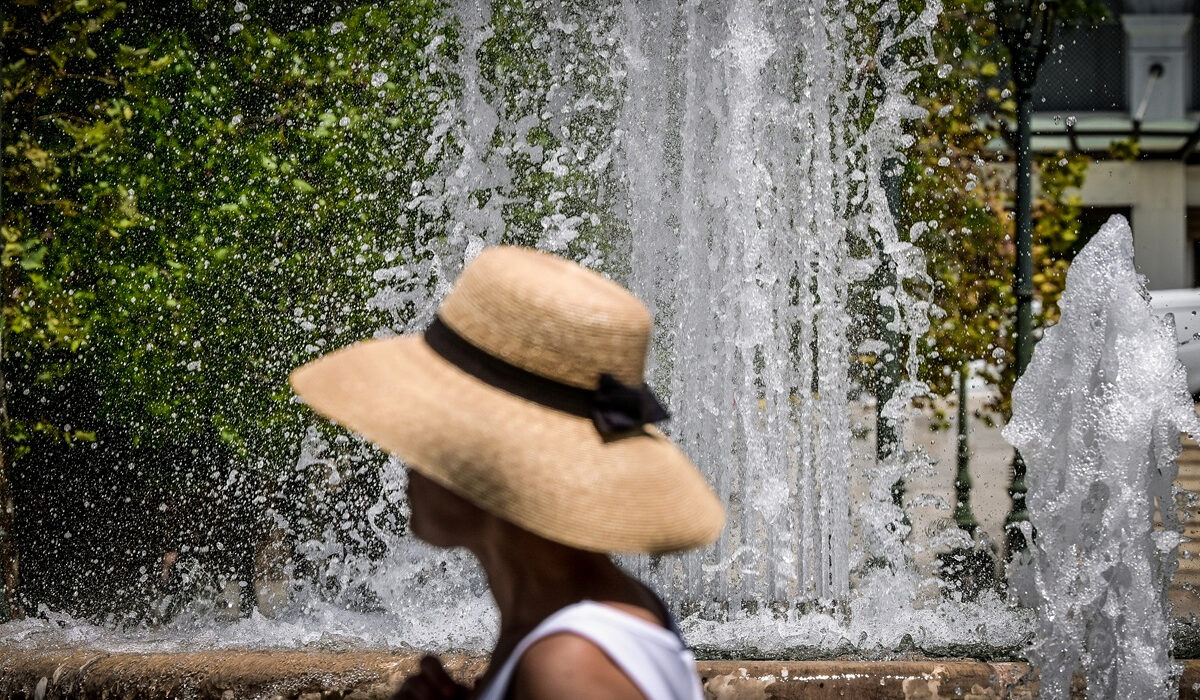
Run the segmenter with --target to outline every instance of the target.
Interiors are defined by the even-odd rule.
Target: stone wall
[[[381,700],[388,698],[400,681],[415,670],[421,655],[411,652],[354,651],[350,652],[230,650],[176,653],[131,653],[76,649],[37,650],[0,648],[0,693],[1,697],[37,700],[72,698],[122,700],[214,699]],[[710,700],[845,699],[974,700],[1036,697],[1037,685],[1026,664],[945,659],[896,661],[700,661],[697,666]],[[487,661],[479,656],[449,655],[442,658],[450,674],[464,683],[482,673]],[[1181,698],[1200,698],[1200,662],[1188,661],[1181,682]]]

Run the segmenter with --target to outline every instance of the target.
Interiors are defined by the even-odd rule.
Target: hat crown
[[[641,385],[652,322],[649,312],[635,296],[618,284],[572,262],[530,249],[504,246],[486,249],[468,264],[437,313],[443,322],[473,346],[518,368],[561,383],[585,389],[595,389],[602,374],[608,373],[626,385]]]

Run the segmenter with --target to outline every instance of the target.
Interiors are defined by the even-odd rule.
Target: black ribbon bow
[[[639,429],[645,424],[665,420],[670,416],[645,383],[637,387],[625,385],[609,373],[601,374],[598,387],[594,390],[564,384],[517,367],[480,349],[456,333],[439,318],[435,319],[423,335],[428,346],[443,358],[465,372],[494,387],[548,407],[592,420],[598,432],[605,438]]]
[[[609,373],[601,374],[599,385],[594,395],[591,417],[599,433],[606,437],[613,434],[638,429],[647,423],[655,423],[669,418],[669,414],[645,383],[639,387],[625,385]]]

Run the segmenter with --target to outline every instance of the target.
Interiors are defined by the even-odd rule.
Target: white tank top
[[[641,691],[647,700],[705,700],[693,656],[675,632],[609,606],[591,601],[583,601],[564,608],[549,616],[522,639],[480,696],[478,700],[504,700],[518,662],[528,648],[542,638],[559,633],[570,633],[586,638],[604,651]]]

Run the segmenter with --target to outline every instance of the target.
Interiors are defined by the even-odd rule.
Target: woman
[[[529,249],[499,247],[486,250],[468,265],[424,334],[366,341],[327,355],[297,370],[291,378],[296,392],[316,411],[362,435],[408,464],[412,532],[435,546],[467,548],[479,559],[500,613],[501,627],[489,668],[472,690],[454,683],[432,656],[398,691],[397,698],[637,698],[683,700],[703,697],[692,659],[657,596],[608,559],[615,552],[663,553],[702,546],[714,541],[724,522],[723,508],[693,464],[652,425],[667,415],[644,383],[643,370],[652,321],[644,306],[624,288],[571,262]]]

